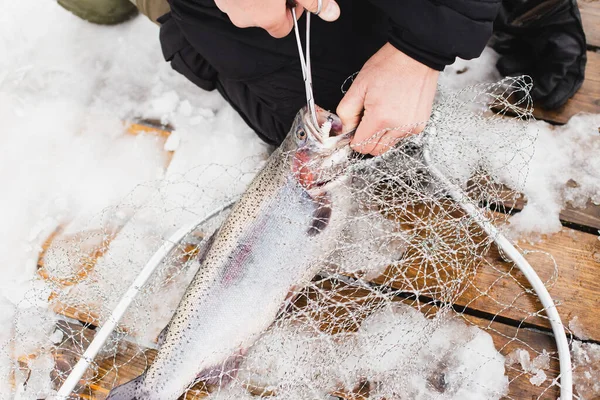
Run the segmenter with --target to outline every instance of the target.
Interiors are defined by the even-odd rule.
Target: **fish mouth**
[[[308,107],[305,106],[302,111],[302,115],[303,123],[310,138],[317,142],[323,150],[332,150],[349,145],[354,134],[354,130],[343,134],[343,128],[341,120],[337,115],[326,110],[318,106],[315,106],[317,127],[315,124]]]
[[[315,106],[316,113],[317,127],[309,111],[305,106],[301,112],[302,124],[309,137],[310,147],[310,158],[307,162],[306,166],[313,176],[311,184],[311,188],[321,188],[332,182],[337,180],[343,176],[349,164],[350,156],[352,151],[349,145],[354,135],[354,130],[349,132],[343,133],[342,122],[338,116],[320,107]]]

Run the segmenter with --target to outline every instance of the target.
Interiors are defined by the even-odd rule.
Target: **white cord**
[[[553,300],[544,284],[530,264],[514,246],[481,212],[472,202],[470,198],[456,185],[432,164],[427,144],[423,148],[423,156],[429,171],[444,187],[447,192],[475,221],[494,241],[517,266],[531,285],[543,305],[555,337],[559,357],[560,371],[560,400],[572,400],[572,372],[571,357],[568,342],[559,313]]]
[[[67,400],[85,372],[114,330],[135,297],[148,280],[155,270],[172,250],[177,245],[191,232],[200,225],[233,205],[238,200],[236,199],[220,207],[201,219],[181,228],[168,238],[154,254],[136,278],[113,311],[111,315],[96,334],[94,338],[65,381],[61,386],[58,392],[53,398],[60,400]]]

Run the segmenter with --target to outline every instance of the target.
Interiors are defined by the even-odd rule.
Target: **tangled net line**
[[[321,257],[317,275],[305,286],[298,288],[276,320],[245,355],[238,369],[221,371],[214,378],[223,385],[196,384],[185,392],[185,398],[250,399],[269,397],[276,399],[486,399],[540,397],[557,391],[557,360],[551,339],[543,343],[532,341],[532,332],[520,326],[546,319],[542,306],[532,311],[532,293],[526,281],[470,216],[465,213],[431,175],[422,155],[426,138],[431,160],[453,183],[458,184],[497,226],[506,227],[511,205],[516,203],[534,147],[535,133],[527,124],[532,110],[528,92],[531,85],[527,78],[507,78],[497,83],[474,86],[454,94],[441,91],[425,133],[405,138],[383,156],[373,158],[355,157],[347,171],[353,176],[345,193],[355,208],[333,249]],[[203,204],[223,204],[234,195],[226,189],[211,190],[215,182],[228,179],[242,188],[255,173],[256,160],[243,167],[207,166],[154,188],[154,200],[139,206],[132,198],[109,210],[91,224],[94,228],[68,227],[51,235],[39,259],[39,284],[26,301],[36,306],[19,307],[11,345],[2,351],[14,360],[11,378],[23,398],[51,397],[62,383],[153,251],[168,237],[175,221],[196,219],[207,211],[192,207],[202,199]],[[227,210],[203,224],[176,245],[138,295],[118,327],[77,386],[73,397],[104,399],[110,389],[139,375],[155,358],[157,336],[170,319],[180,299],[199,267],[198,258],[205,242],[227,217]],[[542,263],[556,267],[550,254],[529,254],[531,264]],[[175,186],[182,188],[176,202],[165,193]],[[520,362],[525,351],[532,363]],[[285,270],[286,254],[281,254],[281,268]],[[199,187],[198,176],[208,176]]]

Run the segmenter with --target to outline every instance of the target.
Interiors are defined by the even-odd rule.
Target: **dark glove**
[[[535,104],[547,109],[554,109],[563,105],[583,84],[586,60],[586,42],[579,11],[576,0],[503,0],[500,12],[494,24],[494,35],[491,45],[501,56],[497,64],[498,71],[504,76],[529,75],[533,78],[534,84],[531,94]]]

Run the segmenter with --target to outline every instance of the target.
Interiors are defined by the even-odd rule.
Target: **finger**
[[[424,122],[420,122],[416,123],[412,126],[410,130],[405,136],[412,134],[418,134],[422,132],[427,124],[427,120],[424,120]]]
[[[393,148],[404,136],[397,136],[394,131],[387,131],[381,138],[378,142],[376,146],[368,153],[375,156],[383,154]]]
[[[421,133],[424,129],[426,123],[416,123],[409,125],[401,126],[392,128],[388,127],[382,131],[383,132],[376,146],[368,153],[376,156],[384,153],[396,146],[397,143],[403,139],[409,136]]]
[[[276,17],[263,22],[259,25],[264,29],[272,36],[276,38],[282,38],[286,36],[290,33],[293,28],[294,24],[294,20],[291,12],[288,8],[284,8],[282,13],[277,15]]]
[[[340,15],[340,8],[335,0],[322,0],[321,12],[317,15],[324,20],[330,22],[334,21],[338,19]],[[319,0],[297,0],[298,4],[303,6],[305,9],[315,14],[318,10],[318,6]]]
[[[378,145],[380,140],[386,132],[377,118],[366,114],[362,119],[356,130],[354,137],[351,143],[351,146],[354,150],[363,154],[371,154]]]
[[[300,5],[297,5],[295,6],[296,18],[299,20],[303,14],[305,10],[305,8],[304,7]]]
[[[346,93],[340,102],[336,110],[336,113],[341,120],[343,129],[344,132],[348,132],[357,128],[361,120],[364,108],[365,92],[359,83],[355,82]]]

